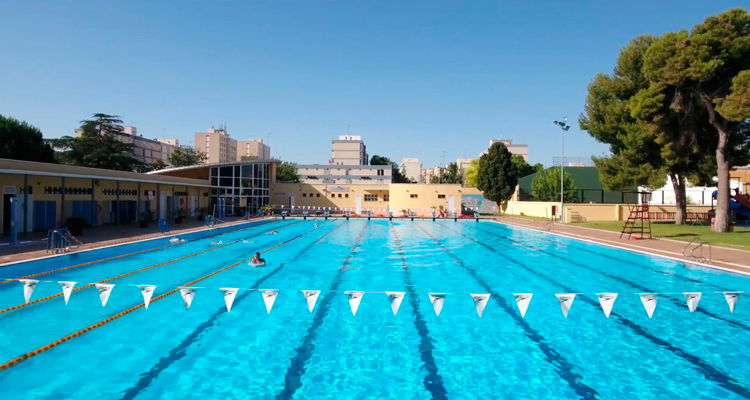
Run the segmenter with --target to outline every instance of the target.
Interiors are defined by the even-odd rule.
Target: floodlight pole
[[[554,121],[554,124],[561,128],[561,178],[560,176],[561,185],[560,202],[561,200],[560,209],[560,222],[564,224],[564,211],[563,213],[564,207],[564,133],[571,127],[567,123],[567,116],[561,121]]]

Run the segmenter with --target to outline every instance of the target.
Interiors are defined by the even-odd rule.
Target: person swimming
[[[187,241],[178,237],[173,237],[175,238],[170,239],[170,242],[173,243],[184,243]]]
[[[275,230],[272,231],[268,233],[270,235],[274,235],[279,233]]]
[[[211,245],[219,245],[223,244],[223,241],[219,240],[218,242],[211,242]]]
[[[260,257],[260,253],[258,252],[256,252],[254,256],[252,258],[250,265],[256,267],[254,266],[258,266],[265,265],[266,264],[265,260]]]

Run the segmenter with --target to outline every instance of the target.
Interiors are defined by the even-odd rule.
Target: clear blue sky
[[[579,130],[576,122],[585,102],[586,86],[597,72],[610,72],[620,48],[637,35],[692,27],[709,15],[749,3],[745,1],[592,1],[587,3],[512,1],[208,1],[168,2],[130,1],[74,1],[40,2],[27,0],[0,3],[0,114],[21,118],[39,127],[47,138],[72,134],[79,121],[96,112],[117,114],[147,137],[175,137],[190,145],[196,132],[226,122],[233,138],[269,137],[273,156],[301,163],[325,163],[330,156],[330,140],[347,133],[362,135],[371,154],[385,155],[399,162],[410,155],[421,159],[425,167],[439,164],[443,150],[447,160],[477,156],[493,137],[529,144],[531,161],[549,165],[560,150],[560,132],[551,122],[566,115],[574,124],[566,138],[566,155],[587,157],[605,153],[607,149]]]

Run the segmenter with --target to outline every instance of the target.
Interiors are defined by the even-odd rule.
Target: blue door
[[[42,231],[56,228],[56,201],[34,201],[34,231]]]

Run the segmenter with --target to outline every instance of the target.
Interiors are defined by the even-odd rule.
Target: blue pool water
[[[253,269],[244,262],[200,282],[190,310],[186,310],[178,292],[162,299],[0,371],[0,398],[116,398],[167,399],[204,398],[293,399],[519,399],[632,398],[647,399],[750,398],[750,305],[742,295],[733,315],[729,311],[721,291],[750,291],[750,278],[488,222],[458,221],[315,221],[285,220],[228,232],[207,239],[195,234],[188,243],[41,276],[39,280],[91,283],[153,265],[162,265],[110,282],[116,284],[106,307],[102,307],[95,287],[74,292],[67,307],[60,297],[0,314],[0,363],[16,358],[143,302],[136,284],[158,285],[154,297],[249,257],[253,252],[274,248],[263,255],[270,265]],[[2,267],[0,277],[12,278],[168,244],[168,238],[155,241]],[[220,287],[280,290],[272,312],[268,314],[258,290],[241,290],[228,314]],[[0,284],[0,309],[24,303],[21,283]],[[594,294],[598,292],[620,292],[609,320],[605,317]],[[661,293],[653,319],[649,319],[636,293]],[[563,317],[555,293],[579,293],[567,319]],[[525,319],[520,317],[513,293],[534,293]],[[348,289],[366,291],[358,311],[353,317],[345,293]],[[469,293],[493,293],[480,320]],[[431,291],[448,293],[441,315],[436,317],[428,296]],[[31,300],[61,292],[58,283],[40,282]],[[397,316],[392,313],[385,291],[407,292]],[[323,290],[312,313],[308,312],[301,289]],[[688,312],[682,292],[703,292],[697,311]],[[227,246],[210,250],[218,239]]]

